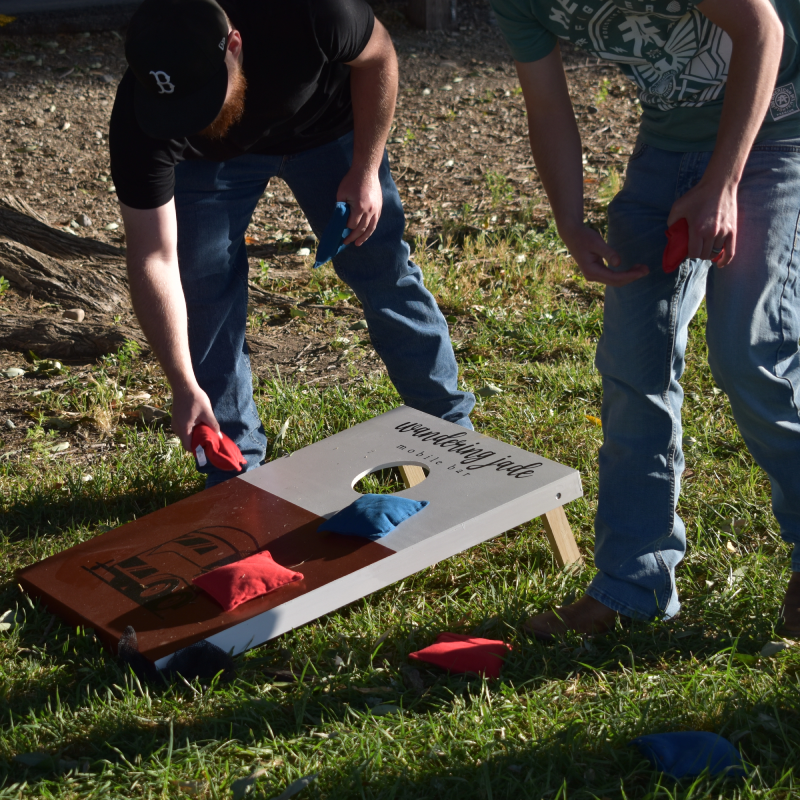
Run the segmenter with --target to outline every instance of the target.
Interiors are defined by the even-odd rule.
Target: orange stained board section
[[[367,539],[316,532],[323,518],[241,480],[233,479],[25,568],[18,573],[19,582],[29,595],[41,598],[48,608],[70,623],[93,628],[104,644],[114,651],[123,630],[130,624],[136,631],[141,653],[153,661],[394,554],[392,550]],[[277,563],[301,572],[305,578],[226,612],[191,582],[196,576],[264,549],[268,549]]]

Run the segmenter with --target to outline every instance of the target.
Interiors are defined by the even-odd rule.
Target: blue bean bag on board
[[[417,513],[428,505],[428,501],[417,501],[391,495],[365,494],[340,511],[320,526],[317,531],[359,536],[372,540],[379,539],[386,535],[402,522]]]

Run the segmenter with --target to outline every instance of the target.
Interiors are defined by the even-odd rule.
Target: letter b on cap
[[[169,75],[163,71],[159,70],[160,71],[150,71],[149,74],[154,76],[160,94],[170,94],[174,92],[175,88],[174,84],[172,83]]]

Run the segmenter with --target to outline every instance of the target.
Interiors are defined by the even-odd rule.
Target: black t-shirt
[[[162,206],[174,196],[174,165],[188,159],[224,161],[246,153],[288,155],[332,142],[352,129],[353,119],[350,90],[350,68],[346,65],[361,53],[373,34],[374,14],[365,0],[218,0],[243,39],[243,70],[248,83],[243,117],[222,140],[212,141],[198,135],[179,140],[160,140],[146,136],[135,120],[133,98],[135,77],[129,68],[119,84],[110,122],[109,138],[112,176],[120,201],[133,208],[148,209]]]

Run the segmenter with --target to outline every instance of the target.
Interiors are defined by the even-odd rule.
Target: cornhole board
[[[91,628],[113,652],[125,627],[134,626],[142,654],[162,668],[174,652],[203,639],[236,654],[313,620],[540,515],[548,514],[557,533],[562,505],[582,496],[580,477],[576,470],[403,406],[52,556],[19,572],[20,586],[69,623]],[[396,494],[429,502],[429,506],[378,541],[316,531],[320,524],[359,497],[353,486],[367,474],[392,466],[402,467],[410,482],[425,479]],[[198,575],[265,549],[269,550],[276,562],[301,572],[305,578],[226,612],[191,582]],[[573,560],[580,558],[567,526],[570,550],[562,529],[562,550]]]

